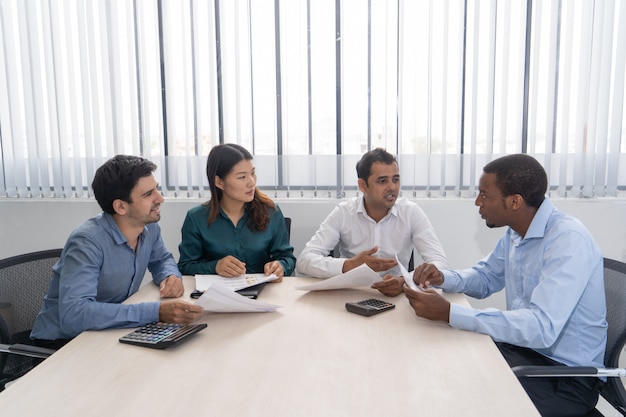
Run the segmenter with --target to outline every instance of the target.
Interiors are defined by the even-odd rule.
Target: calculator
[[[346,309],[350,312],[365,316],[370,316],[395,308],[395,304],[372,298],[356,302],[349,302],[345,304]]]
[[[141,327],[121,337],[119,341],[123,343],[158,349],[164,349],[182,342],[207,327],[206,323],[185,325],[160,322],[152,322]]]

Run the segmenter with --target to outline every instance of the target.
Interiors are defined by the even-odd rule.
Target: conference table
[[[84,332],[0,394],[0,414],[10,416],[339,416],[516,416],[531,417],[539,414],[489,337],[485,335],[454,329],[445,323],[429,321],[416,316],[404,296],[388,297],[368,287],[319,291],[296,290],[295,285],[317,282],[314,278],[285,277],[282,283],[267,284],[258,300],[282,306],[273,312],[237,313],[205,313],[196,321],[208,323],[208,327],[177,346],[160,350],[119,343],[118,339],[131,330],[117,329]],[[348,311],[344,303],[375,297],[396,304],[396,308],[367,318]],[[158,288],[150,282],[126,302],[154,301],[159,298]],[[189,296],[194,287],[194,277],[184,277],[185,291],[183,299],[194,302]],[[458,294],[443,294],[453,303],[468,304],[465,296]]]

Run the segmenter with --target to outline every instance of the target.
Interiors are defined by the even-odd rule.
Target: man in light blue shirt
[[[413,280],[421,286],[434,285],[450,292],[461,292],[476,298],[484,298],[495,292],[506,289],[507,310],[488,309],[482,310],[451,304],[433,290],[422,292],[405,288],[406,296],[418,316],[448,322],[452,327],[488,334],[493,338],[510,366],[525,365],[559,365],[603,367],[607,332],[605,296],[603,278],[603,256],[590,234],[580,221],[557,210],[546,196],[547,176],[540,164],[531,156],[516,154],[497,159],[484,166],[475,203],[488,227],[509,227],[490,254],[471,269],[439,271],[433,264],[423,264],[416,268]],[[584,415],[595,406],[602,382],[596,378],[519,378],[522,384],[542,416],[572,416]]]
[[[108,161],[97,170],[92,185],[95,197],[104,212],[80,224],[70,235],[59,260],[53,267],[50,286],[31,333],[31,339],[40,346],[58,348],[83,331],[110,328],[135,327],[155,321],[188,324],[201,314],[202,308],[183,301],[157,302],[147,302],[136,304],[120,304],[139,289],[147,269],[151,272],[154,283],[160,287],[160,297],[165,298],[174,298],[182,296],[184,289],[180,273],[171,253],[166,249],[157,223],[160,219],[160,205],[164,200],[157,188],[158,184],[152,174],[157,166],[141,157],[118,155]]]

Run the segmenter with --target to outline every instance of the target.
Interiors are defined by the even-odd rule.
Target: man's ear
[[[519,194],[515,194],[511,196],[511,208],[515,210],[516,210],[522,207],[524,203],[524,201],[523,197]]]
[[[359,190],[364,193],[367,188],[368,188],[367,184],[364,179],[359,178],[357,183],[358,185]]]
[[[124,201],[120,199],[116,199],[115,201],[114,199],[112,206],[115,212],[120,215],[125,215],[127,211],[127,208],[128,204]]]

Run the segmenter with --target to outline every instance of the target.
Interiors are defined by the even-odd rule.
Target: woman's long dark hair
[[[215,181],[216,176],[224,179],[231,171],[236,164],[243,160],[253,160],[252,154],[240,145],[230,143],[217,145],[212,148],[207,159],[206,172],[210,188],[211,198],[208,202],[203,204],[210,209],[208,220],[209,225],[216,219],[219,212],[221,200],[223,196],[223,191],[216,186]],[[254,198],[248,205],[250,214],[248,220],[248,226],[254,230],[261,231],[267,229],[270,221],[270,208],[275,209],[276,207],[273,201],[256,187]]]

